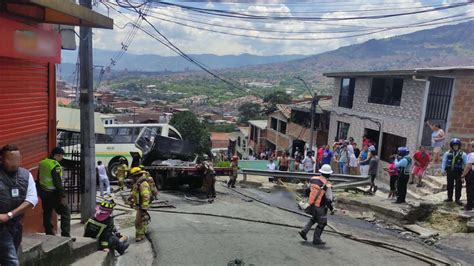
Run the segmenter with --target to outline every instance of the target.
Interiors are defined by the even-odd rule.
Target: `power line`
[[[416,23],[400,26],[381,28],[377,30],[367,31],[355,31],[357,32],[361,32],[363,33],[352,34],[340,36],[322,37],[317,38],[303,37],[285,37],[254,35],[247,34],[241,33],[236,33],[220,30],[210,29],[191,25],[177,21],[175,21],[152,15],[147,16],[163,21],[176,24],[183,26],[209,32],[222,34],[241,37],[246,37],[259,39],[282,40],[305,41],[316,41],[329,40],[344,39],[372,35],[377,33],[384,32],[397,29],[412,28],[424,27],[428,26],[439,25],[450,23],[464,21],[468,21],[474,18],[470,17],[465,18],[441,23],[434,23],[428,24],[431,22],[453,18],[462,16],[464,14],[458,14],[453,16],[442,18]],[[324,32],[335,34],[340,32]],[[256,29],[252,31],[259,31]]]
[[[162,40],[156,36],[152,33],[140,26],[137,26],[137,28],[162,44],[189,62],[190,62],[197,66],[201,69],[215,78],[231,86],[236,89],[240,90],[246,94],[250,92],[225,79],[220,76],[209,69],[203,64],[188,55],[181,50],[175,45],[155,27],[140,13],[141,18],[151,26],[160,36],[167,41]],[[130,19],[121,12],[112,6],[108,6],[118,13],[130,20]],[[256,95],[260,97],[262,96]]]
[[[215,9],[201,8],[178,4],[160,1],[154,3],[158,5],[178,7],[184,9],[205,14],[217,16],[228,17],[245,18],[259,20],[286,20],[309,21],[334,21],[357,20],[379,19],[396,17],[419,14],[428,13],[432,12],[452,9],[461,7],[473,4],[471,0],[469,2],[465,2],[459,3],[438,7],[431,8],[422,10],[407,12],[395,13],[379,15],[359,16],[340,17],[308,16],[273,16],[251,15],[239,12],[225,10]]]

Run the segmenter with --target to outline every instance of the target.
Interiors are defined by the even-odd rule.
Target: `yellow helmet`
[[[107,209],[113,209],[115,206],[116,205],[114,201],[113,200],[107,201],[109,200],[105,200],[100,203],[100,207]]]
[[[130,171],[130,175],[137,175],[142,174],[145,172],[139,167],[133,167]]]

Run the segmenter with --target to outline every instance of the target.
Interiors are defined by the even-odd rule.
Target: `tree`
[[[249,102],[243,104],[238,108],[239,114],[239,120],[240,122],[245,123],[249,120],[261,118],[261,107],[260,105],[256,103]]]
[[[276,110],[276,105],[279,104],[290,104],[292,100],[290,94],[289,96],[286,92],[279,90],[266,95],[263,99],[264,102],[267,103],[267,108],[266,106],[265,112],[270,112]]]
[[[204,124],[200,122],[196,116],[190,111],[185,111],[173,115],[172,119],[170,120],[169,124],[175,127],[179,131],[182,136],[184,140],[188,141],[196,145],[197,149],[196,152],[199,154],[210,154],[211,149],[211,145],[210,134]]]

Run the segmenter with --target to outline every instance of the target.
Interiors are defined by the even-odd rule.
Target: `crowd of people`
[[[389,157],[388,166],[383,169],[388,175],[390,182],[390,191],[388,197],[396,203],[405,203],[408,186],[412,185],[420,188],[424,186],[423,179],[427,170],[430,165],[441,170],[447,179],[447,197],[445,202],[454,202],[460,206],[464,206],[460,200],[461,196],[462,184],[466,182],[467,203],[463,208],[469,212],[474,206],[474,176],[473,172],[474,152],[468,155],[461,150],[461,141],[456,138],[451,139],[449,145],[450,149],[443,154],[441,146],[444,142],[445,134],[438,124],[434,126],[427,122],[433,131],[432,138],[432,155],[421,145],[411,156],[408,147],[399,147],[396,153]],[[308,150],[301,150],[297,147],[292,155],[286,151],[277,156],[275,152],[263,152],[268,158],[267,170],[298,171],[309,173],[316,173],[324,165],[331,165],[335,174],[344,174],[370,176],[371,183],[367,192],[373,194],[378,190],[376,180],[379,173],[379,163],[380,159],[377,153],[376,143],[364,135],[362,143],[362,149],[360,150],[352,137],[346,139],[338,139],[331,145],[321,145],[316,152]]]

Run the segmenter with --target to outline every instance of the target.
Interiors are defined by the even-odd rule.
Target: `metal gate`
[[[71,132],[63,132],[58,133],[57,143],[65,150],[65,154],[64,158],[61,162],[63,169],[64,186],[67,196],[67,201],[71,212],[80,212],[80,207],[81,191],[83,191],[80,171],[81,167],[80,154],[80,137],[79,133]]]
[[[431,77],[430,80],[429,92],[427,101],[426,112],[424,121],[430,121],[433,125],[439,124],[442,129],[446,129],[447,122],[450,105],[451,98],[454,79],[450,78],[445,78]],[[431,137],[432,131],[425,123],[424,126],[422,140],[422,146],[431,146]]]

